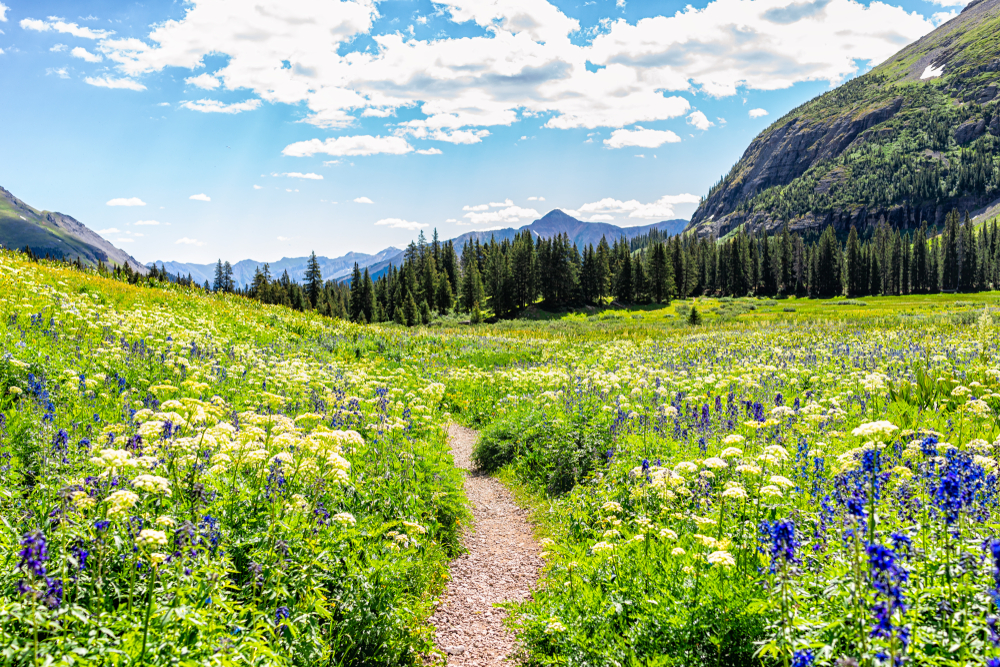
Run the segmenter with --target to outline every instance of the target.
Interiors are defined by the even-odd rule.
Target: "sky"
[[[33,207],[72,215],[141,261],[275,260],[315,253],[332,257],[404,246],[421,231],[450,238],[468,231],[525,225],[557,207],[581,219],[630,226],[692,216],[700,197],[730,169],[757,134],[796,106],[869,69],[962,10],[965,0],[801,0],[703,0],[690,4],[667,0],[113,0],[0,0],[0,123],[6,128],[0,184]]]

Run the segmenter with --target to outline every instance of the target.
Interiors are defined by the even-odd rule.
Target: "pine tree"
[[[352,322],[359,322],[365,309],[364,296],[364,287],[362,274],[358,263],[355,263],[351,278],[350,291],[349,317]]]
[[[453,301],[453,294],[450,281],[447,274],[443,274],[438,283],[437,304],[437,309],[440,315],[444,316],[451,309]]]
[[[214,278],[212,286],[213,291],[217,292],[224,291],[225,287],[225,279],[223,265],[221,258],[217,262],[215,269]]]
[[[420,316],[417,305],[412,292],[408,290],[405,299],[405,304],[403,310],[403,314],[406,326],[411,327],[416,325]]]
[[[305,290],[311,305],[315,308],[318,301],[319,294],[322,288],[323,284],[321,269],[318,260],[314,251],[310,254],[305,275]]]

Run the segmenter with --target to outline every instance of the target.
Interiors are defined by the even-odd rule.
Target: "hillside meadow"
[[[818,300],[697,299],[654,308],[588,310],[553,314],[531,308],[521,319],[472,327],[447,317],[430,327],[362,326],[226,295],[208,295],[172,285],[142,288],[0,251],[0,662],[11,665],[420,665],[436,650],[427,624],[470,515],[444,432],[453,420],[481,430],[476,463],[502,478],[534,512],[547,566],[532,601],[508,606],[526,665],[997,665],[996,601],[1000,593],[997,487],[1000,360],[993,313],[1000,293]]]

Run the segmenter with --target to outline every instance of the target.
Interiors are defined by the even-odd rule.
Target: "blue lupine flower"
[[[809,667],[814,664],[814,656],[811,650],[805,649],[805,650],[794,651],[791,662],[791,667]]]
[[[47,547],[45,536],[41,531],[34,531],[23,536],[21,543],[22,546],[20,568],[38,577],[46,577],[45,561],[48,560]]]

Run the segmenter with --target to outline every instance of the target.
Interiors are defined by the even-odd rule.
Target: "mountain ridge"
[[[590,243],[597,244],[603,236],[610,242],[623,237],[629,240],[655,229],[665,230],[668,235],[678,234],[689,223],[685,220],[670,220],[634,227],[620,227],[606,223],[584,222],[570,216],[559,209],[554,209],[541,218],[521,227],[470,231],[444,242],[451,241],[459,252],[465,242],[477,240],[487,243],[492,237],[499,242],[513,239],[515,235],[525,230],[533,232],[538,237],[547,238],[564,232],[581,248]],[[366,267],[375,279],[392,266],[401,266],[405,250],[390,247],[373,255],[351,252],[337,258],[317,256],[324,280],[349,280],[355,261],[363,271]],[[146,265],[165,268],[169,274],[187,277],[188,273],[200,284],[207,280],[211,285],[216,264],[196,264],[157,260]],[[277,262],[267,262],[273,278],[288,270],[290,278],[300,282],[304,279],[308,257],[295,258],[283,258]],[[255,270],[266,263],[253,260],[241,260],[233,264],[234,282],[239,289],[251,284]]]
[[[84,265],[95,268],[99,262],[109,265],[129,265],[132,270],[145,274],[149,270],[125,251],[118,248],[82,223],[70,216],[56,212],[41,211],[30,206],[0,186],[0,243],[9,248],[22,250],[27,246],[38,256],[72,260],[79,258]]]
[[[729,173],[709,192],[693,216],[688,229],[697,234],[722,236],[738,228],[773,230],[788,222],[792,230],[821,230],[832,223],[840,232],[854,225],[865,231],[883,220],[898,228],[914,228],[924,220],[939,224],[950,209],[981,211],[1000,200],[1000,175],[995,158],[1000,141],[1000,0],[977,0],[957,16],[866,73],[792,110],[758,135]]]

